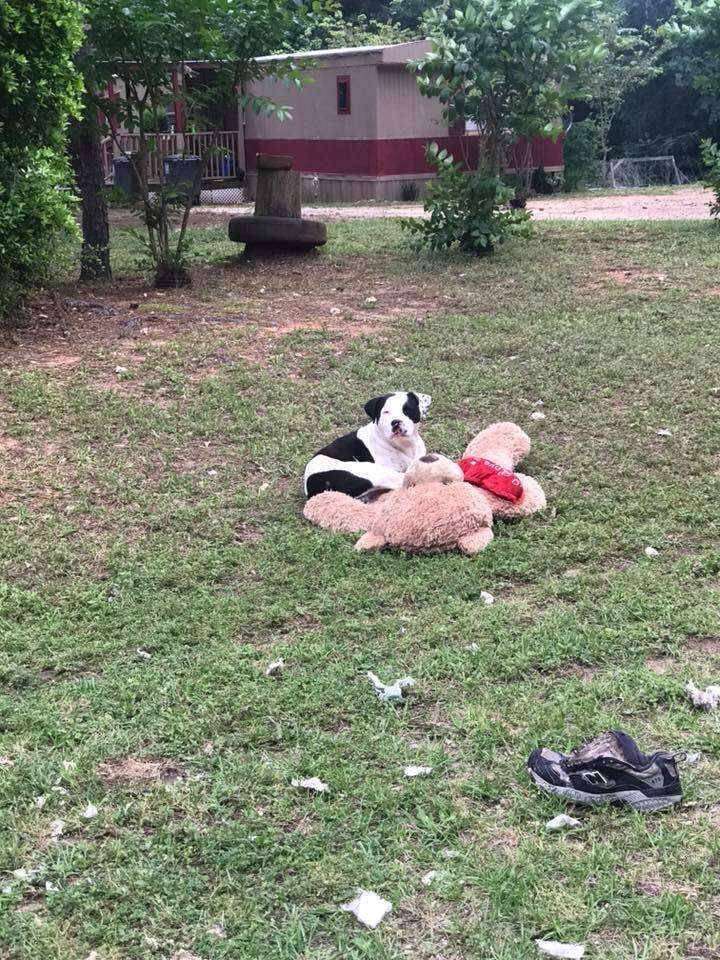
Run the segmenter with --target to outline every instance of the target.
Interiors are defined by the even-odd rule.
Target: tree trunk
[[[81,199],[82,215],[82,227],[81,280],[92,280],[111,277],[109,249],[109,228],[107,208],[104,192],[104,178],[101,151],[100,131],[92,116],[93,107],[88,107],[85,115],[81,120],[71,122],[69,131],[70,137],[70,157]]]

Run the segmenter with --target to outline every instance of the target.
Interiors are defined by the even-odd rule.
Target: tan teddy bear
[[[468,554],[478,553],[493,540],[492,525],[493,515],[508,519],[523,517],[543,508],[546,503],[544,492],[534,479],[522,474],[515,474],[522,486],[522,495],[514,503],[487,490],[464,481],[464,472],[458,464],[439,454],[428,454],[411,464],[405,475],[403,488],[387,492],[372,502],[366,503],[339,492],[325,492],[312,497],[305,505],[304,514],[307,519],[324,528],[345,532],[365,532],[355,546],[360,551],[390,547],[419,552],[459,549]],[[462,462],[482,460],[509,471],[530,451],[530,439],[516,424],[496,423],[479,434],[468,444]]]

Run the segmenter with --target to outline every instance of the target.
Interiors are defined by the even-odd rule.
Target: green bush
[[[598,130],[594,122],[589,119],[578,123],[573,123],[563,142],[564,162],[564,189],[569,192],[575,191],[591,182],[596,178],[600,152],[600,138]]]
[[[76,229],[71,212],[72,197],[63,187],[72,182],[65,154],[65,126],[68,114],[76,108],[81,85],[73,64],[73,55],[82,38],[81,6],[74,0],[0,0],[0,265],[0,320],[5,320],[29,288],[45,279],[60,237]]]
[[[709,139],[704,139],[700,143],[701,158],[707,169],[704,178],[704,184],[714,192],[714,200],[710,205],[710,213],[713,218],[720,218],[720,145]]]
[[[508,205],[514,195],[514,190],[483,170],[464,172],[461,164],[454,162],[454,157],[434,143],[428,146],[427,159],[437,169],[437,177],[429,186],[423,209],[431,215],[427,220],[405,220],[402,226],[413,234],[418,246],[435,251],[456,246],[465,251],[481,255],[489,254],[510,235],[530,236],[531,230],[530,215],[527,211],[509,209]]]

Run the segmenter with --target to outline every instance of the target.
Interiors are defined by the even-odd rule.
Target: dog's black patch
[[[416,423],[420,421],[421,417],[420,412],[419,399],[414,392],[409,392],[407,395],[407,399],[403,405],[403,413],[411,420]]]
[[[378,422],[383,407],[385,403],[392,394],[388,394],[369,400],[363,408],[372,421]]]
[[[356,431],[341,436],[320,450],[317,455],[324,455],[345,462],[374,462],[374,459],[366,445],[359,439]]]
[[[330,470],[312,474],[307,481],[307,495],[308,499],[320,493],[328,491],[337,491],[347,494],[352,497],[359,497],[374,486],[368,479],[356,476],[348,471],[338,470]]]

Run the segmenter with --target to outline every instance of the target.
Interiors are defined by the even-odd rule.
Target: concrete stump
[[[265,256],[274,253],[305,252],[326,243],[327,233],[325,224],[301,218],[301,183],[300,172],[291,170],[293,157],[257,153],[258,176],[254,216],[233,217],[229,222],[228,233],[230,241],[245,243],[245,256]]]

